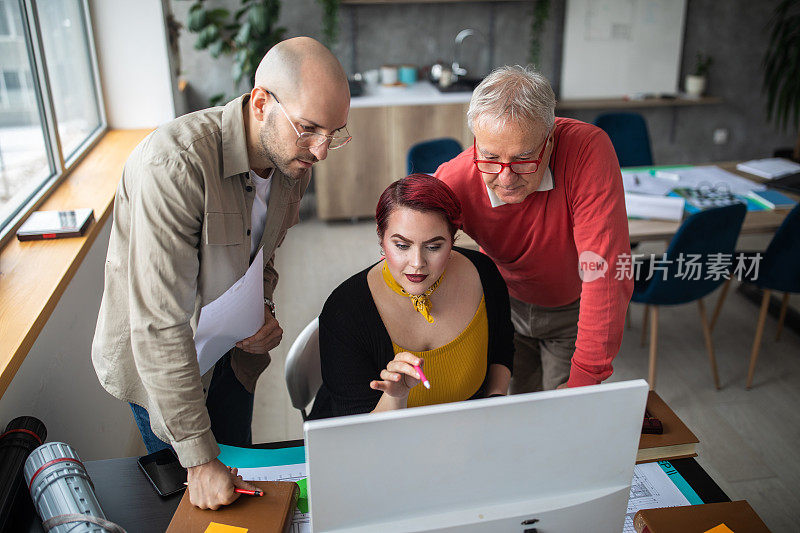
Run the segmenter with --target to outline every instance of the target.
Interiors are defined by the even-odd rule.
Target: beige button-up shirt
[[[161,439],[173,445],[184,467],[204,464],[219,455],[205,404],[205,395],[213,370],[200,377],[193,336],[201,307],[217,298],[245,273],[249,265],[251,212],[256,190],[250,180],[242,107],[250,96],[244,95],[223,106],[204,110],[180,117],[156,129],[135,148],[126,164],[115,197],[113,223],[105,269],[105,287],[92,348],[92,360],[102,386],[118,399],[140,405],[148,410],[153,431]],[[271,298],[279,276],[274,268],[274,254],[289,228],[298,222],[299,202],[309,183],[310,171],[300,180],[288,177],[275,169],[266,223],[261,241],[264,257],[264,296]],[[270,362],[269,355],[256,355],[233,349],[232,368],[246,390],[253,391],[258,377]]]

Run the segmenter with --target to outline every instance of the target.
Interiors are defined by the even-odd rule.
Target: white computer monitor
[[[551,391],[307,422],[304,426],[313,532],[436,532],[614,532],[622,531],[648,390],[644,379],[579,388]]]

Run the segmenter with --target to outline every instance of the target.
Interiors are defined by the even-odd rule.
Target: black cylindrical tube
[[[47,433],[44,423],[35,417],[23,416],[12,420],[0,436],[0,532],[5,532],[11,525],[12,510],[19,501],[20,494],[29,499],[27,488],[25,484],[23,473],[25,462],[30,453],[45,441]]]

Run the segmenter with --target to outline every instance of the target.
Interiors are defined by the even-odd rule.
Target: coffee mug
[[[417,80],[417,70],[414,66],[410,65],[403,65],[399,67],[398,77],[399,81],[404,84],[409,85],[414,84]]]

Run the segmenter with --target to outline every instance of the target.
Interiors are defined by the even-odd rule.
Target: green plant
[[[286,29],[277,25],[280,9],[280,0],[241,0],[241,6],[232,16],[229,10],[223,8],[205,9],[205,0],[196,0],[189,10],[187,25],[189,31],[197,34],[195,48],[199,50],[208,50],[212,57],[216,58],[224,54],[233,56],[232,76],[234,92],[245,76],[253,84],[256,70],[260,61],[269,49],[282,40]],[[211,106],[226,100],[224,92],[210,97]]]
[[[785,130],[787,126],[800,130],[800,0],[783,0],[776,8],[768,25],[770,32],[770,41],[764,59],[763,91],[767,94],[767,120],[774,120],[781,129]],[[799,131],[793,157],[800,160],[800,131]]]
[[[330,48],[337,42],[339,30],[338,23],[338,16],[341,0],[316,0],[322,6],[323,12],[323,27],[322,27],[324,43]]]
[[[549,17],[550,9],[550,0],[535,0],[533,6],[533,12],[531,26],[531,34],[529,48],[529,62],[540,69],[541,41],[541,36],[546,22]]]
[[[706,77],[708,75],[710,68],[713,63],[713,58],[700,52],[699,51],[696,55],[694,74],[696,76]]]

